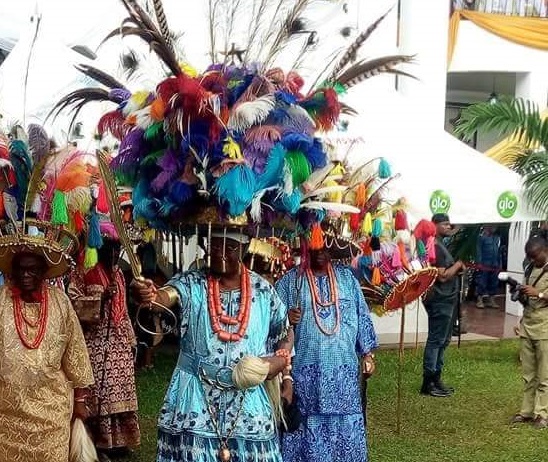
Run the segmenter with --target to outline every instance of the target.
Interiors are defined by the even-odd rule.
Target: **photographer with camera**
[[[540,429],[548,428],[548,241],[540,236],[532,236],[525,245],[525,252],[531,264],[526,268],[524,281],[522,285],[508,280],[513,300],[519,301],[524,307],[523,316],[520,324],[519,333],[521,344],[521,355],[524,384],[523,400],[520,412],[513,417],[512,423],[533,422],[535,428]]]

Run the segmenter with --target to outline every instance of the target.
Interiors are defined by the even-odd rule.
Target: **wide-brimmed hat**
[[[74,261],[71,256],[78,246],[78,240],[74,235],[66,230],[54,227],[50,223],[27,219],[24,227],[22,222],[15,223],[0,222],[0,272],[8,276],[12,274],[13,260],[16,255],[23,253],[29,253],[34,254],[44,259],[47,266],[45,278],[50,279],[61,277],[72,269],[74,265]]]

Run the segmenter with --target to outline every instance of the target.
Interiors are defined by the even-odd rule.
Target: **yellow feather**
[[[194,78],[198,76],[198,72],[194,67],[187,63],[183,62],[181,62],[180,64],[179,62],[180,69],[187,75],[192,78]]]
[[[231,137],[227,137],[224,142],[223,149],[223,153],[228,157],[231,159],[239,159],[243,158],[240,147]]]

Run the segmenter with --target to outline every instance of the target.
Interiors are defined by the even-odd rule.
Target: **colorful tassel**
[[[312,226],[309,247],[312,250],[320,250],[324,248],[324,234],[320,224],[317,223]]]
[[[349,226],[352,231],[355,232],[359,229],[360,225],[360,220],[361,216],[359,212],[354,214],[350,214],[349,222]]]
[[[391,266],[394,268],[398,269],[402,268],[402,262],[400,252],[398,248],[395,248],[392,257]]]
[[[96,207],[98,212],[104,214],[108,214],[109,212],[109,204],[107,195],[104,183],[101,183],[99,186],[97,201]]]
[[[88,235],[88,247],[96,249],[101,248],[103,244],[103,240],[101,235],[99,217],[97,213],[94,210],[91,214],[90,219]]]
[[[382,222],[380,219],[377,218],[373,220],[372,232],[372,236],[375,237],[379,238],[381,236],[383,227]]]
[[[429,263],[434,264],[435,264],[436,260],[435,239],[434,237],[430,237],[427,242],[426,247],[428,259]]]
[[[84,230],[85,225],[85,221],[83,216],[81,212],[77,210],[74,214],[73,219],[74,228],[77,233],[79,233]]]
[[[360,183],[357,187],[356,189],[355,196],[355,203],[356,207],[361,208],[365,206],[367,198],[367,189],[364,183]]]
[[[381,158],[379,165],[378,171],[378,175],[380,179],[387,179],[391,177],[391,169],[389,163],[383,158]]]
[[[362,225],[362,233],[368,235],[372,234],[373,226],[372,215],[368,211],[365,216]]]
[[[424,259],[425,259],[427,255],[427,251],[425,245],[423,241],[419,239],[416,240],[417,244],[416,246],[417,248],[417,254],[419,258]]]
[[[406,212],[402,210],[397,210],[395,214],[394,223],[394,228],[396,231],[403,230],[407,230],[409,229]]]
[[[52,210],[51,223],[55,225],[68,225],[68,213],[66,197],[64,193],[58,190],[55,190],[52,202]]]
[[[380,272],[380,270],[378,267],[374,267],[373,270],[371,279],[371,283],[375,286],[379,286],[381,284],[382,280]]]
[[[86,247],[84,259],[84,265],[85,269],[90,269],[96,266],[98,262],[98,254],[97,249],[88,247]]]
[[[410,267],[409,261],[407,257],[407,254],[405,246],[403,242],[399,242],[398,245],[398,253],[399,253],[402,265],[404,268],[409,269]]]
[[[372,237],[370,241],[370,245],[372,252],[379,251],[380,251],[381,247],[380,240],[378,237]]]

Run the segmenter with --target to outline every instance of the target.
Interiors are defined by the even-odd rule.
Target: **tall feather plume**
[[[120,82],[112,76],[105,72],[97,68],[84,64],[74,65],[76,69],[84,74],[110,89],[118,88],[127,90],[127,88]]]
[[[264,61],[264,67],[267,69],[276,56],[293,36],[292,26],[294,23],[302,14],[311,1],[312,0],[295,0],[295,2],[280,26],[278,31],[272,43]]]
[[[330,76],[329,80],[334,80],[339,72],[349,63],[354,62],[357,58],[357,54],[359,50],[380,24],[392,10],[393,8],[390,9],[369,26],[366,30],[359,34],[352,44],[348,47],[339,61],[335,66]]]
[[[343,72],[339,75],[335,77],[336,81],[347,89],[367,79],[382,73],[388,73],[405,75],[411,77],[411,75],[397,69],[396,67],[403,63],[412,63],[414,60],[414,56],[402,55],[392,55],[365,61],[360,61]]]
[[[101,44],[116,36],[135,36],[140,38],[147,43],[152,51],[154,51],[174,75],[178,75],[182,72],[180,68],[176,57],[172,49],[154,22],[144,10],[139,5],[136,0],[121,0],[129,15],[122,23],[122,25],[114,30],[105,37]]]
[[[162,0],[153,0],[153,5],[156,18],[161,32],[169,48],[174,51],[171,35],[167,21],[167,18],[164,11]]]
[[[44,179],[46,166],[58,153],[60,151],[51,151],[50,153],[44,156],[36,162],[34,164],[31,176],[30,175],[27,191],[26,190],[25,204],[23,216],[23,220],[25,221],[27,212],[33,205],[40,191],[42,183]]]
[[[366,212],[375,211],[381,201],[382,197],[381,197],[383,192],[391,181],[392,181],[400,176],[398,173],[381,184],[369,197],[365,205],[364,210]]]
[[[50,140],[47,134],[42,126],[35,124],[29,124],[27,131],[28,135],[28,144],[31,156],[34,162],[35,163],[39,162],[42,158],[48,154],[50,146]]]

